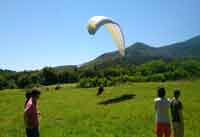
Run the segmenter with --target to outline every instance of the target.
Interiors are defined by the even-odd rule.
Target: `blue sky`
[[[117,0],[113,1],[109,0],[5,0],[0,2],[0,68],[16,70],[23,70],[38,69],[47,66],[54,66],[72,64],[80,64],[93,59],[103,53],[116,50],[110,34],[103,28],[100,29],[94,37],[88,35],[86,28],[87,21],[91,16],[100,15],[109,16],[118,22],[122,27],[125,35],[126,45],[127,46],[136,42],[142,42],[154,46],[158,46],[167,45],[176,42],[186,40],[192,37],[200,34],[200,7],[200,0]]]

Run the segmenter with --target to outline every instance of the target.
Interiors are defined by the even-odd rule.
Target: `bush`
[[[96,87],[102,84],[102,85],[107,86],[112,86],[113,84],[113,82],[112,81],[105,78],[98,78],[94,77],[96,78],[85,78],[81,79],[79,83],[79,87],[86,88]]]
[[[130,81],[133,82],[146,82],[147,81],[147,77],[143,76],[132,76],[131,78],[130,76]]]
[[[163,82],[166,81],[165,75],[160,73],[161,74],[155,74],[149,77],[148,76],[149,81],[159,82]]]
[[[58,90],[62,88],[62,86],[60,85],[56,85],[55,90]]]
[[[17,86],[14,80],[9,80],[7,83],[7,88],[12,89],[18,88],[17,87]]]
[[[91,87],[90,83],[89,78],[84,78],[80,80],[79,85],[79,86],[83,88],[87,88]]]
[[[17,80],[17,86],[20,88],[26,88],[30,86],[32,84],[30,79],[29,75],[25,74],[23,74],[19,76]]]
[[[7,86],[6,79],[5,78],[0,76],[0,90],[5,89]]]

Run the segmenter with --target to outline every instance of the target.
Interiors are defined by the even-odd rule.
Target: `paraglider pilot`
[[[103,84],[101,84],[98,89],[97,96],[98,96],[102,94],[104,90],[104,88]]]

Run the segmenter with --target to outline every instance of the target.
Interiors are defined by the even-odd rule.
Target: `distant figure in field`
[[[24,120],[26,129],[26,133],[27,137],[39,137],[39,123],[38,116],[39,114],[37,108],[37,101],[39,98],[40,94],[40,90],[37,88],[33,88],[31,91],[31,92],[26,93],[26,98],[24,110]]]
[[[179,99],[180,94],[180,90],[176,89],[175,91],[174,89],[174,97],[171,101],[171,106],[170,104],[171,109],[172,121],[173,127],[173,131],[174,137],[184,137],[184,123],[182,111],[183,110],[183,106],[180,100]]]
[[[157,95],[158,93],[158,97],[154,99],[155,103],[156,119],[156,133],[157,137],[170,137],[171,134],[170,123],[169,111],[170,107],[170,101],[165,98],[165,88],[161,87],[162,88],[158,88]]]
[[[104,86],[101,84],[98,89],[97,96],[101,95],[102,94],[104,90]]]

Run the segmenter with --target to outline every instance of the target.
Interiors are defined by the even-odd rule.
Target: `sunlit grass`
[[[96,98],[96,88],[84,89],[78,88],[74,85],[65,85],[60,90],[56,90],[51,86],[48,91],[43,90],[39,103],[39,107],[41,114],[40,122],[41,136],[44,137],[154,137],[154,117],[155,117],[153,104],[153,100],[156,94],[156,90],[158,86],[163,85],[167,88],[167,97],[171,97],[173,88],[179,88],[183,91],[181,99],[183,100],[185,121],[185,136],[193,137],[197,137],[200,135],[199,124],[200,110],[199,112],[200,98],[200,81],[193,81],[191,82],[183,81],[181,82],[153,83],[132,83],[120,85],[113,87],[106,88],[102,96]],[[0,137],[25,137],[23,118],[24,96],[24,91],[19,89],[17,90],[8,90],[0,91]],[[107,105],[98,105],[99,102],[118,97],[125,94],[137,94],[133,99]]]

